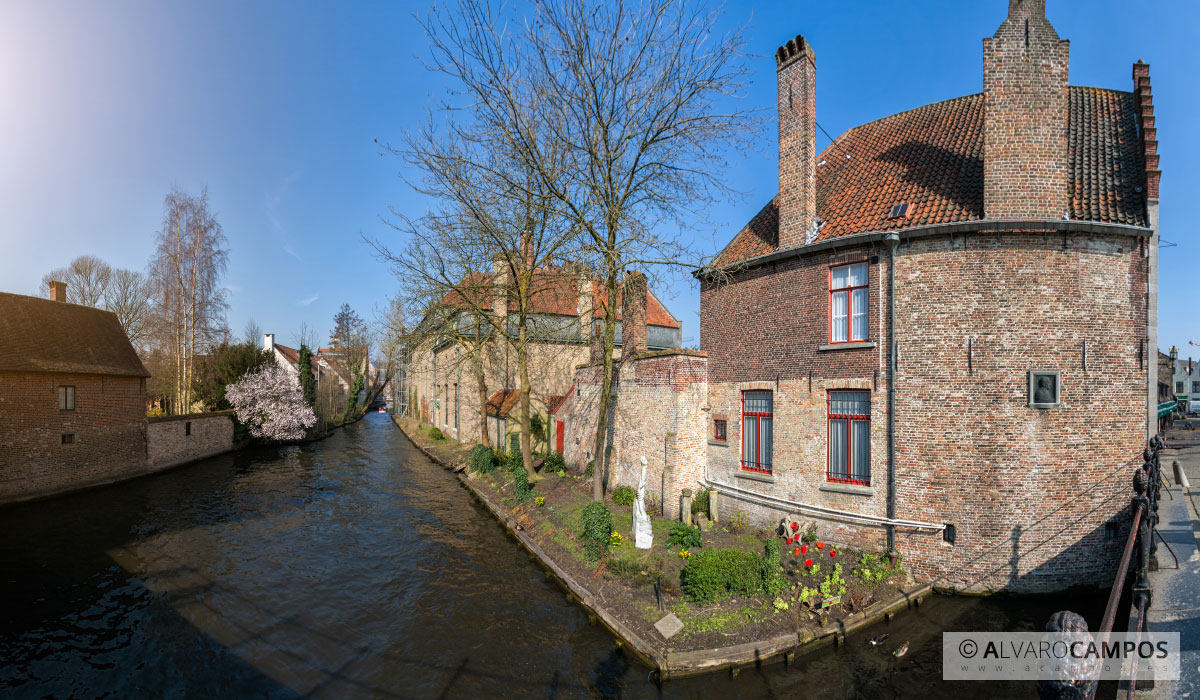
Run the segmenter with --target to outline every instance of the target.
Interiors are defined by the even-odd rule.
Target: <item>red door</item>
[[[560,454],[562,454],[564,450],[564,423],[561,421],[556,421],[556,451]]]

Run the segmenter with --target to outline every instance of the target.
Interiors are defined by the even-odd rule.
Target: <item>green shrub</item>
[[[633,488],[629,486],[622,485],[615,488],[612,495],[612,499],[615,505],[632,506],[636,498],[636,494]]]
[[[430,436],[433,440],[437,440],[439,441],[445,439],[445,437],[438,427],[432,427],[430,430]]]
[[[879,583],[889,578],[899,567],[899,556],[895,566],[886,563],[886,556],[868,554],[860,554],[858,566],[853,569],[851,573],[861,580],[870,583]]]
[[[728,597],[733,594],[752,595],[762,590],[760,556],[754,553],[733,549],[699,550],[690,556],[680,575],[682,590],[694,601],[700,603],[712,603]]]
[[[583,509],[582,520],[584,529],[582,535],[585,544],[586,556],[593,561],[600,559],[610,544],[611,534],[613,530],[611,513],[607,506],[601,502],[591,502]]]
[[[503,464],[506,471],[513,474],[517,468],[524,468],[523,458],[520,451],[512,451],[507,453]]]
[[[495,466],[493,451],[484,445],[475,445],[471,451],[470,462],[470,467],[473,472],[481,474],[490,472],[494,470]]]
[[[833,572],[828,575],[819,587],[819,591],[823,600],[833,598],[845,594],[846,590],[845,582],[841,575],[842,571],[842,563],[835,563]]]
[[[782,569],[781,544],[778,538],[773,537],[766,540],[764,546],[764,553],[760,565],[760,573],[762,580],[763,590],[772,596],[778,596],[786,588],[786,582],[783,576]]]
[[[586,468],[584,472],[584,478],[588,479],[592,478],[594,471],[594,460],[589,460],[587,464]]]
[[[523,465],[518,464],[512,471],[517,503],[523,503],[527,501],[531,498],[531,489],[529,483],[529,476],[527,471]]]
[[[566,473],[565,462],[561,454],[553,452],[546,456],[543,465],[543,473]]]
[[[667,540],[667,547],[679,546],[686,549],[698,548],[702,547],[701,533],[700,528],[689,526],[681,522],[672,524],[672,528]]]
[[[692,502],[691,509],[691,513],[696,514],[703,513],[707,515],[709,510],[709,490],[700,490]]]

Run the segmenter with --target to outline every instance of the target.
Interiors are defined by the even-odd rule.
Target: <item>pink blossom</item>
[[[226,397],[234,408],[239,421],[248,427],[251,435],[257,438],[273,440],[286,440],[303,438],[307,429],[316,424],[316,417],[311,407],[305,402],[298,380],[276,365],[267,365],[258,371],[248,373],[226,388]]]

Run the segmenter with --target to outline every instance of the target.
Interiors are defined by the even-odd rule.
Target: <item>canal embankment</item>
[[[831,645],[844,644],[848,634],[893,618],[898,613],[921,604],[931,593],[930,587],[901,577],[882,586],[852,585],[844,601],[827,608],[797,604],[789,594],[766,601],[736,601],[702,607],[682,596],[670,576],[678,577],[677,551],[661,552],[612,559],[597,566],[575,556],[574,520],[563,512],[576,500],[588,501],[570,475],[542,474],[535,487],[536,505],[517,503],[503,477],[475,474],[466,468],[469,446],[449,440],[436,440],[411,421],[397,418],[396,423],[411,441],[434,461],[455,473],[462,484],[504,525],[510,535],[567,591],[568,595],[611,632],[621,644],[666,679],[728,669],[733,672],[772,661],[794,662],[797,657]],[[704,535],[709,547],[749,540],[759,543],[768,534],[737,527],[736,517],[730,527],[710,528]],[[827,570],[836,567],[834,546],[801,545],[813,551],[807,560],[811,571],[812,556],[822,557]],[[684,633],[667,637],[655,623],[663,619],[674,619]],[[667,537],[672,523],[655,519],[656,550]],[[614,531],[628,530],[628,518],[619,507],[614,507]],[[842,554],[848,568],[854,560],[849,551]],[[623,553],[632,553],[632,537],[624,547]],[[663,568],[667,575],[651,572]]]

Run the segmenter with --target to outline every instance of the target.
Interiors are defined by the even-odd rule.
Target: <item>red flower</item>
[[[835,550],[831,550],[829,554],[830,558],[832,558],[836,557],[836,553],[837,554]]]
[[[811,568],[813,564],[812,559],[810,558],[805,560],[805,566]]]
[[[823,542],[819,541],[817,542],[816,543],[816,547],[819,549],[823,549],[825,545],[824,544]]]
[[[793,544],[793,538],[789,536],[786,541],[788,545]]]
[[[793,532],[797,531],[799,527],[798,523],[794,522],[791,525],[791,530],[792,528]]]
[[[801,545],[800,550],[802,554],[806,554],[807,552],[807,545]]]
[[[800,552],[800,550],[799,549],[795,549],[794,552],[794,556],[799,556]]]

